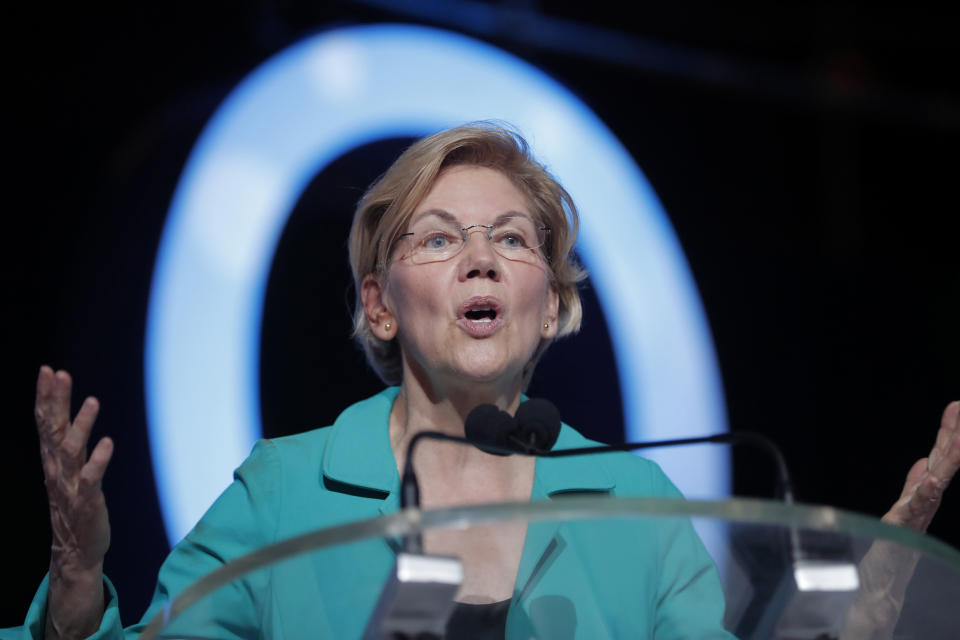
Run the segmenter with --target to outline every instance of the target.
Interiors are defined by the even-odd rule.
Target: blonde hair
[[[380,178],[369,187],[356,208],[349,239],[349,256],[356,293],[353,336],[364,349],[369,364],[387,385],[400,384],[402,376],[402,360],[397,340],[383,341],[374,335],[367,320],[361,298],[361,284],[367,275],[385,275],[388,270],[391,251],[418,206],[430,191],[441,172],[449,167],[469,165],[500,170],[528,199],[532,214],[537,221],[551,229],[546,254],[551,285],[557,291],[559,298],[557,338],[574,333],[580,329],[582,308],[577,285],[587,275],[571,254],[579,224],[579,216],[570,195],[531,154],[528,143],[515,129],[501,123],[477,122],[446,130],[420,140],[408,148]],[[529,382],[534,366],[551,341],[543,339],[525,372],[525,383]]]

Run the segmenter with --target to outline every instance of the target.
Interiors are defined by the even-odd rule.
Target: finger
[[[55,456],[52,452],[59,442],[59,436],[54,427],[52,415],[52,408],[55,404],[54,399],[55,375],[53,369],[46,365],[42,365],[38,374],[35,407],[35,419],[40,442],[41,459],[45,477],[48,481],[56,477],[59,467]]]
[[[102,480],[114,450],[114,445],[110,437],[104,437],[98,443],[92,452],[89,459],[80,472],[79,493],[88,496],[101,491]]]
[[[912,520],[916,517],[914,499],[919,485],[922,479],[926,474],[927,460],[923,458],[915,462],[908,473],[899,499],[881,519],[892,524],[913,526]]]
[[[939,508],[946,484],[940,481],[926,470],[927,463],[926,459],[921,459],[914,464],[910,471],[901,497],[883,520],[896,524],[910,527],[920,531],[926,530]]]
[[[80,469],[86,460],[86,449],[90,433],[99,410],[99,404],[95,397],[87,397],[81,407],[72,425],[68,427],[61,446],[68,459],[72,464],[72,469]]]
[[[35,407],[35,417],[38,429],[42,438],[49,436],[49,427],[51,423],[51,418],[50,411],[53,404],[54,372],[48,365],[42,365],[38,373]]]
[[[940,505],[940,499],[929,500],[922,498],[917,494],[912,497],[906,504],[901,515],[901,521],[897,523],[921,532],[926,531]]]
[[[928,473],[928,467],[929,463],[927,458],[922,458],[914,463],[909,471],[905,480],[903,489],[901,494],[901,498],[907,498],[915,494],[919,485],[922,480]]]
[[[939,479],[948,483],[960,467],[960,401],[954,401],[949,404],[944,411],[934,447],[930,455],[929,469],[931,473]]]
[[[914,508],[922,510],[932,509],[935,510],[939,502],[946,485],[937,478],[931,475],[926,474],[917,485],[912,500]]]
[[[63,370],[59,370],[54,375],[49,407],[50,425],[54,430],[59,430],[65,428],[69,423],[70,398],[72,386],[72,380],[69,374]]]

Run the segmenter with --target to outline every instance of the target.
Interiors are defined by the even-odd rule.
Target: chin
[[[464,353],[465,358],[460,360],[455,364],[458,377],[464,378],[476,383],[494,383],[500,381],[510,381],[521,376],[523,371],[523,364],[507,359],[503,354],[479,353]]]
[[[501,380],[509,379],[514,373],[509,369],[504,367],[486,366],[478,366],[474,363],[473,365],[463,365],[456,368],[456,376],[476,383],[492,383]]]

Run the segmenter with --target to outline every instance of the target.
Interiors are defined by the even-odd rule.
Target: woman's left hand
[[[920,557],[913,549],[879,538],[872,545],[859,564],[860,588],[848,611],[840,637],[844,640],[891,638],[904,604],[906,592]],[[928,457],[918,460],[910,469],[900,498],[881,520],[887,523],[911,528],[921,532],[926,531],[940,504],[943,493],[960,466],[960,401],[953,401],[945,409],[934,446]]]
[[[901,496],[893,506],[882,518],[884,522],[907,527],[923,532],[927,529],[941,502],[942,495],[960,466],[960,401],[954,401],[949,404],[944,411],[935,443],[928,457],[918,460],[909,471]]]

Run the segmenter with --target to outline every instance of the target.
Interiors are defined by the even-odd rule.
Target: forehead
[[[442,171],[427,194],[414,211],[414,219],[432,211],[444,211],[464,222],[474,223],[491,221],[508,212],[530,215],[530,206],[524,193],[503,173],[491,168],[472,166],[455,166]]]

